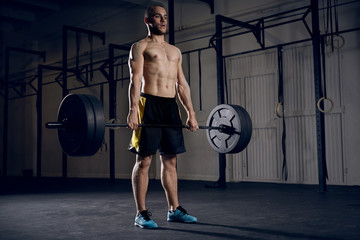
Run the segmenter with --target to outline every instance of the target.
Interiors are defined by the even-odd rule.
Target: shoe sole
[[[136,223],[134,223],[134,225],[143,229],[154,229],[159,228],[157,226],[155,227],[144,226]]]
[[[174,222],[187,223],[195,223],[198,221],[183,221],[175,220],[167,219],[168,222]]]

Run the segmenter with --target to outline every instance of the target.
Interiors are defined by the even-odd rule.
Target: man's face
[[[147,21],[151,33],[157,35],[163,35],[166,33],[167,19],[167,14],[165,9],[159,6],[155,6],[157,7],[154,7],[154,11],[152,15],[148,17]]]

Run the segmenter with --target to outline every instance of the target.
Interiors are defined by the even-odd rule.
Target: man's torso
[[[142,88],[142,92],[156,96],[167,97],[174,97],[176,93],[176,86],[178,70],[178,66],[180,59],[180,51],[175,47],[165,42],[163,43],[158,43],[151,41],[147,41],[146,39],[144,40],[145,48],[143,52],[144,60],[144,65],[143,72],[144,80]]]

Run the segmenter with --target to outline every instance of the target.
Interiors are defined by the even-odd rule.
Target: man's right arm
[[[143,76],[143,72],[144,58],[143,53],[144,43],[138,42],[131,47],[129,58],[129,68],[130,72],[129,95],[129,111],[127,119],[127,123],[130,129],[134,130],[137,129],[139,123],[138,120],[138,104],[139,104],[141,84]]]

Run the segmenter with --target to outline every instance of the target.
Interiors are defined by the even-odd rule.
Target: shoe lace
[[[184,214],[184,215],[189,214],[187,212],[183,207],[179,206],[176,208]]]
[[[151,219],[152,214],[149,210],[145,210],[141,212],[140,213],[144,218],[146,221],[152,220]]]

